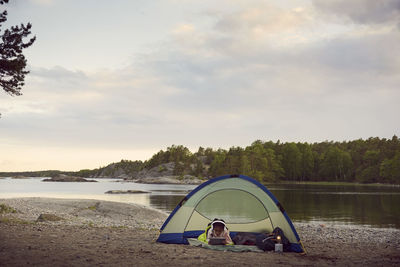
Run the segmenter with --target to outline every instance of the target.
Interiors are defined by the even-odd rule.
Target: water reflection
[[[150,184],[139,184],[130,182],[126,182],[116,179],[96,179],[98,183],[54,182],[42,182],[43,178],[17,179],[5,178],[7,179],[0,179],[0,198],[37,197],[57,198],[80,199],[91,199],[131,203],[135,203],[156,208],[168,212],[172,211],[178,202],[196,186],[192,185]],[[136,190],[147,191],[151,193],[129,194],[104,194],[110,190]]]
[[[150,201],[149,205],[155,208],[163,210],[169,212],[171,212],[184,197],[186,195],[182,195],[162,194],[151,194],[149,197],[149,201]]]
[[[293,222],[303,222],[318,221],[345,224],[353,224],[377,227],[388,227],[400,229],[400,187],[362,186],[326,186],[304,185],[266,185],[269,189],[283,205]],[[69,198],[82,199],[93,199],[131,203],[136,203],[171,212],[187,193],[194,189],[196,185],[165,185],[126,183],[115,179],[98,179],[99,183],[71,183],[41,182],[42,178],[22,179],[0,179],[0,198],[29,197]],[[149,191],[149,194],[104,194],[110,190],[138,190]]]
[[[286,185],[281,187],[276,186],[272,186],[271,192],[277,197],[282,204],[293,221],[327,221],[345,224],[358,224],[376,227],[400,228],[400,188],[392,187],[347,186],[327,186],[297,185],[297,190],[294,190],[293,185]]]

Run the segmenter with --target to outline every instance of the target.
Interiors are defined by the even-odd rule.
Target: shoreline
[[[112,226],[116,227],[120,226],[132,228],[139,227],[150,229],[160,227],[168,216],[166,212],[139,204],[108,201],[104,200],[86,199],[52,198],[36,197],[26,197],[22,198],[6,198],[0,199],[0,204],[3,203],[11,207],[17,211],[8,215],[22,221],[33,222],[42,214],[53,214],[65,220],[50,223],[54,224],[77,225],[82,225],[89,224],[93,226],[104,227]]]
[[[174,176],[150,176],[143,178],[136,178],[112,177],[100,176],[98,177],[83,177],[81,178],[92,180],[110,179],[121,180],[121,182],[128,182],[150,184],[183,184],[198,185],[208,181],[208,179],[179,179]],[[284,185],[288,184],[299,185],[305,185],[338,186],[360,186],[385,187],[389,187],[400,188],[400,184],[380,183],[371,183],[349,182],[325,181],[293,181],[281,180],[274,183],[266,182],[262,182],[263,185]],[[43,179],[52,177],[32,176],[24,176],[20,177],[6,176],[0,176],[0,179],[24,179],[39,178]],[[60,181],[54,181],[57,182],[62,182]]]
[[[0,213],[0,265],[49,265],[106,265],[130,265],[134,263],[139,266],[158,265],[177,265],[190,266],[204,264],[222,264],[251,266],[269,263],[276,265],[356,265],[360,266],[379,265],[400,265],[400,230],[389,228],[372,228],[312,223],[293,223],[307,251],[306,256],[295,253],[275,253],[271,252],[259,253],[251,252],[247,253],[221,252],[185,245],[164,244],[155,242],[158,236],[158,230],[169,215],[165,212],[137,204],[131,204],[107,201],[80,199],[30,198],[13,198],[11,199],[0,199],[0,203],[15,209],[17,213]],[[41,214],[52,214],[63,219],[56,221],[35,222]]]
[[[0,215],[7,215],[23,221],[33,222],[39,217],[41,213],[50,213],[66,219],[56,224],[79,225],[83,223],[90,223],[102,227],[117,225],[134,228],[137,223],[141,227],[145,224],[160,228],[170,213],[165,211],[141,204],[98,199],[87,199],[55,197],[46,197],[37,196],[33,197],[12,197],[0,198],[0,204],[5,204],[15,209],[17,213],[1,214]],[[296,230],[308,228],[317,229],[334,229],[346,231],[363,230],[370,232],[388,232],[400,234],[400,229],[392,227],[377,227],[366,225],[346,224],[322,221],[302,221],[300,222],[292,222]],[[131,214],[135,214],[136,219],[129,222],[134,216]]]

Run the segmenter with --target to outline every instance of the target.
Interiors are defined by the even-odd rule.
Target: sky
[[[21,96],[13,97],[0,90],[0,171],[70,170],[93,169],[122,160],[147,160],[155,153],[172,145],[184,145],[195,153],[199,146],[228,149],[233,146],[246,147],[256,140],[290,142],[348,141],[372,137],[389,138],[400,133],[400,0],[282,0],[278,1],[232,0],[134,0],[10,0],[9,4],[0,6],[0,10],[8,10],[8,21],[2,28],[28,22],[33,23],[32,32],[37,38],[36,42],[24,51],[30,72],[26,77]]]

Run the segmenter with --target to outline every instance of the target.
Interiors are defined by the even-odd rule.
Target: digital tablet
[[[210,245],[225,245],[225,237],[210,237],[209,242]]]

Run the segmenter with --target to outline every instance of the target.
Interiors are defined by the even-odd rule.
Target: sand
[[[400,266],[400,231],[395,229],[379,229],[349,226],[323,225],[316,223],[297,223],[295,226],[307,250],[307,254],[265,252],[261,253],[249,252],[244,253],[215,251],[186,245],[176,245],[157,243],[158,230],[168,215],[164,212],[139,205],[92,200],[80,200],[33,198],[21,198],[17,199],[0,199],[0,205],[4,204],[15,209],[17,213],[0,213],[0,266],[29,266],[33,265],[50,266],[167,266],[230,265],[245,266],[268,265],[319,265],[374,266],[379,265]],[[35,222],[41,214],[51,214],[56,221]]]

